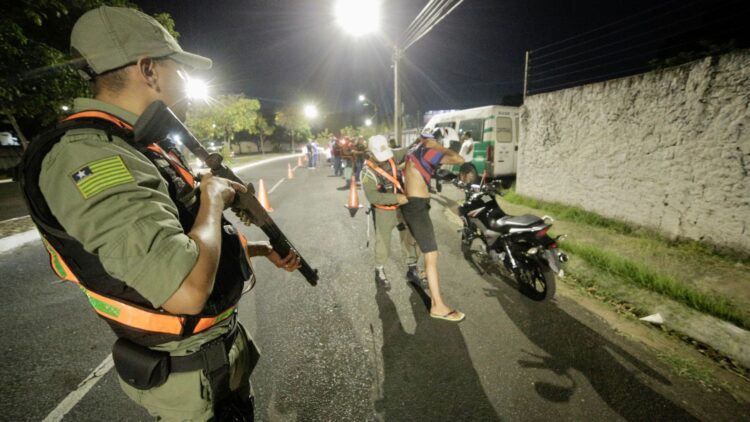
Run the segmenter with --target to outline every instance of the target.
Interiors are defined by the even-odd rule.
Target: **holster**
[[[169,353],[154,350],[137,344],[125,338],[120,338],[115,343],[112,350],[113,359],[117,372],[124,381],[131,386],[137,389],[146,390],[159,386],[165,383],[169,375],[169,362],[170,358]]]

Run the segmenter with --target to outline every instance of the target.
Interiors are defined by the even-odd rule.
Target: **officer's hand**
[[[236,192],[247,192],[247,188],[241,184],[219,177],[214,176],[208,173],[201,178],[201,199],[215,200],[220,198],[225,208],[229,206],[234,200]]]
[[[300,261],[300,257],[294,250],[290,250],[288,256],[282,259],[278,253],[274,250],[272,250],[271,253],[266,256],[277,268],[282,268],[291,273],[301,267]]]
[[[406,196],[402,194],[396,194],[397,200],[398,205],[403,205],[409,202]]]

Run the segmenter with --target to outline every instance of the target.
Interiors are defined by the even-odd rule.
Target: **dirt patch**
[[[28,215],[23,217],[15,218],[7,220],[0,222],[0,237],[5,237],[35,229],[35,226]]]

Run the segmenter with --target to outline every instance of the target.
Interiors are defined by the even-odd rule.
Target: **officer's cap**
[[[99,74],[122,67],[135,62],[141,57],[166,57],[195,69],[209,69],[212,64],[211,59],[184,51],[166,29],[153,18],[139,11],[128,8],[102,6],[87,12],[78,19],[71,32],[71,48],[74,54],[82,56],[94,74]]]

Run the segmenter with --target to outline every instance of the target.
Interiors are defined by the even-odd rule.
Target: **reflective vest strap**
[[[374,207],[379,209],[390,210],[394,210],[398,209],[398,206],[396,205],[385,205],[373,204]]]
[[[412,162],[416,168],[420,173],[427,184],[429,185],[430,181],[431,181],[431,174],[424,168],[420,162],[420,160],[412,155],[407,155],[406,160]]]
[[[194,333],[198,333],[203,331],[213,326],[226,319],[235,313],[236,313],[236,308],[237,307],[233,306],[215,317],[209,318],[201,318],[194,328]]]
[[[80,286],[81,290],[85,293],[90,303],[96,312],[102,317],[111,320],[128,327],[150,332],[178,335],[182,334],[183,318],[181,317],[144,310],[98,294]]]
[[[50,258],[50,264],[52,268],[55,273],[60,279],[74,282],[79,284],[79,281],[76,276],[69,268],[65,262],[59,254],[46,239],[42,236],[43,243],[47,250],[48,254]]]
[[[403,192],[403,189],[397,177],[397,168],[394,161],[391,159],[387,160],[391,164],[392,175],[384,171],[381,167],[376,165],[369,160],[365,160],[365,164],[367,165],[380,175],[393,183],[393,193]]]
[[[75,119],[80,118],[97,118],[109,121],[124,129],[133,130],[131,125],[112,115],[104,112],[98,111],[84,111],[82,112],[76,113],[64,119],[66,121]]]
[[[154,333],[162,333],[176,335],[183,335],[184,318],[179,316],[161,313],[136,307],[93,292],[79,285],[97,314],[102,317],[111,320],[128,327]],[[233,306],[216,316],[200,318],[192,333],[197,333],[210,328],[229,317],[236,311],[237,307]]]
[[[191,187],[195,187],[195,181],[193,175],[179,163],[170,155],[165,152],[161,147],[156,144],[150,144],[147,148],[153,151],[158,153],[166,158],[173,168],[179,172],[181,176]]]

